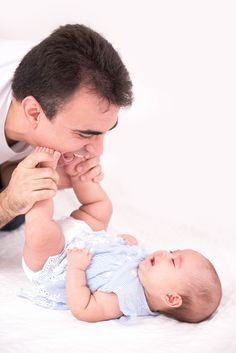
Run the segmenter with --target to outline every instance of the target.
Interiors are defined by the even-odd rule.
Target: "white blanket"
[[[139,240],[151,250],[160,249],[193,248],[202,252],[215,264],[222,281],[224,294],[219,310],[210,320],[199,324],[193,324],[181,323],[163,316],[139,318],[128,325],[122,324],[117,320],[92,324],[78,321],[67,311],[55,311],[38,307],[16,295],[18,289],[29,284],[21,268],[21,258],[24,234],[24,227],[12,232],[1,233],[0,243],[0,353],[60,353],[64,352],[103,353],[138,352],[178,353],[183,351],[193,353],[216,353],[220,352],[231,353],[236,353],[236,339],[235,335],[236,319],[236,275],[234,256],[235,243],[234,234],[229,231],[224,233],[220,229],[218,231],[208,228],[207,232],[195,226],[174,223],[163,219],[158,216],[154,217],[149,215],[148,208],[155,206],[155,202],[151,200],[154,195],[150,195],[150,205],[142,204],[139,198],[141,191],[137,192],[136,203],[131,204],[125,196],[128,191],[128,184],[133,182],[128,176],[124,177],[124,173],[115,173],[111,172],[112,167],[107,173],[110,178],[113,174],[113,179],[103,183],[112,195],[114,207],[114,212],[110,226],[111,233],[117,233],[128,232],[136,235]],[[68,214],[77,204],[73,195],[69,190],[58,192],[55,201],[55,218]],[[111,156],[103,161],[107,169],[115,161]],[[129,167],[126,163],[126,174]]]

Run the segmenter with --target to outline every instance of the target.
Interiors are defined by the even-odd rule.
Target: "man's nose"
[[[88,153],[93,156],[100,156],[103,152],[104,139],[104,135],[95,135],[97,136],[93,136],[89,141],[88,144],[86,144],[85,148]]]

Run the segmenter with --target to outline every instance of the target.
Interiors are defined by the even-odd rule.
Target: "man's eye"
[[[90,138],[94,135],[89,135],[81,133],[78,135],[83,138]]]

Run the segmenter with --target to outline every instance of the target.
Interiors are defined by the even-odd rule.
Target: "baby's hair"
[[[213,314],[219,305],[222,295],[222,289],[220,280],[216,271],[214,267],[211,262],[207,259],[203,257],[205,261],[204,265],[199,270],[198,274],[192,276],[191,281],[186,282],[186,286],[183,294],[179,293],[182,298],[182,305],[177,308],[169,308],[162,312],[165,315],[173,318],[179,321],[187,322],[192,323],[198,323],[207,319]]]

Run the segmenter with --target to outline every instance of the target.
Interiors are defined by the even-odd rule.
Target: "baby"
[[[26,215],[25,232],[25,241],[22,261],[24,270],[32,282],[33,287],[22,290],[21,295],[42,306],[57,309],[69,309],[77,319],[90,322],[94,322],[119,318],[124,315],[130,317],[149,315],[155,316],[161,313],[181,321],[195,323],[207,319],[218,307],[222,294],[220,281],[216,272],[209,260],[199,253],[190,249],[171,251],[157,251],[148,255],[143,248],[138,245],[136,239],[131,235],[110,236],[103,230],[107,228],[112,212],[112,205],[107,195],[98,183],[90,181],[80,181],[77,175],[80,157],[76,157],[64,167],[71,180],[72,186],[81,206],[67,217],[57,223],[53,219],[53,200],[48,200],[37,202]],[[56,168],[60,153],[47,148],[40,147],[36,149],[34,153],[42,152],[54,154],[54,163],[42,162],[42,167]]]

